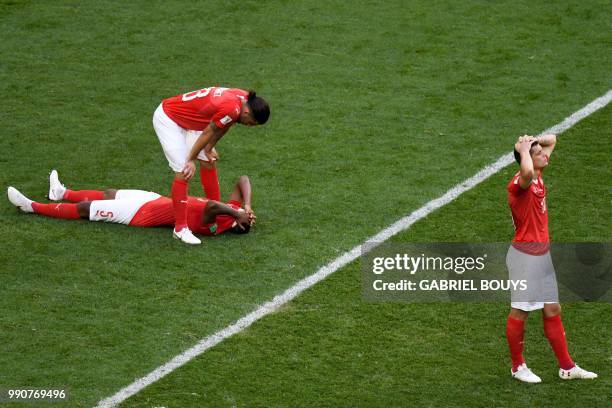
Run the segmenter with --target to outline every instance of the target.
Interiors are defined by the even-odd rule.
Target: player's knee
[[[90,211],[91,201],[82,201],[76,204],[77,208],[77,211],[80,217],[85,219],[89,219]]]
[[[523,321],[528,319],[529,313],[520,309],[512,308],[510,312],[510,317],[511,317],[518,320],[522,320]]]
[[[199,160],[199,161],[201,168],[206,169],[215,169],[216,167],[216,161],[209,161]]]
[[[108,189],[104,191],[104,199],[108,200],[115,199],[117,191],[116,189]]]
[[[559,315],[561,312],[561,305],[557,303],[552,303],[554,304],[545,304],[544,307],[543,312],[546,317],[551,317]]]
[[[179,172],[175,173],[175,180],[188,181],[185,177],[182,172]]]

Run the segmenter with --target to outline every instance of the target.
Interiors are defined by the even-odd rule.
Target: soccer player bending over
[[[270,114],[269,104],[253,91],[247,91],[235,88],[210,87],[164,99],[153,115],[154,128],[170,167],[175,174],[171,191],[175,214],[175,227],[173,236],[188,244],[201,244],[200,240],[193,235],[187,220],[188,183],[194,174],[196,158],[200,163],[200,178],[207,198],[218,201],[220,197],[216,167],[216,162],[219,157],[215,149],[217,143],[236,122],[249,127],[266,124]]]
[[[512,362],[512,377],[524,382],[538,383],[542,380],[528,368],[523,357],[525,323],[530,311],[542,309],[544,332],[556,356],[560,368],[559,375],[561,379],[594,379],[598,375],[585,370],[576,365],[569,354],[563,325],[561,319],[556,278],[549,250],[548,214],[546,202],[546,189],[542,177],[542,172],[547,165],[556,142],[556,136],[551,134],[538,137],[520,136],[515,146],[515,158],[520,166],[520,171],[516,173],[508,185],[508,199],[515,228],[515,234],[506,259],[510,280],[526,280],[527,290],[523,292],[515,291],[511,292],[511,310],[507,320],[506,334]]]
[[[11,203],[23,211],[29,213],[35,213],[50,217],[66,219],[76,219],[83,218],[92,221],[103,221],[141,227],[175,226],[175,212],[172,199],[153,192],[139,190],[109,189],[103,191],[97,190],[69,190],[60,183],[57,173],[54,169],[50,176],[49,199],[55,201],[67,201],[71,203],[59,203],[44,204],[30,200],[13,187],[8,187],[8,197]],[[194,233],[212,236],[228,231],[240,234],[248,233],[256,218],[251,209],[251,185],[247,176],[241,176],[238,181],[228,203],[196,197],[187,197],[187,224]]]

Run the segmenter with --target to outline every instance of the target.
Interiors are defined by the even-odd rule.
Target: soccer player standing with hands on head
[[[538,383],[542,380],[528,368],[523,357],[525,323],[530,311],[542,309],[543,315],[544,332],[556,356],[560,368],[559,375],[561,379],[596,379],[597,374],[584,370],[575,364],[569,354],[563,325],[561,319],[561,307],[559,303],[556,277],[549,250],[548,212],[546,202],[546,189],[542,177],[542,173],[548,162],[556,143],[556,135],[551,134],[538,137],[521,136],[515,144],[515,158],[520,166],[520,171],[516,173],[508,185],[508,199],[515,228],[515,234],[506,259],[510,279],[524,279],[527,283],[527,293],[511,292],[511,310],[507,320],[506,333],[512,361],[512,377],[524,382]]]
[[[187,209],[188,183],[195,173],[195,159],[199,160],[201,181],[207,198],[218,201],[220,196],[216,167],[215,163],[219,157],[214,147],[235,122],[248,126],[262,125],[267,122],[270,112],[268,103],[254,92],[234,88],[210,87],[164,99],[153,115],[153,125],[171,169],[175,172],[171,193],[175,215],[174,237],[188,244],[201,244],[200,240],[192,234],[187,225]],[[249,208],[245,208],[248,213],[253,211]]]

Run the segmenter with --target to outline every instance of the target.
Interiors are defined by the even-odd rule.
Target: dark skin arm
[[[183,175],[186,180],[189,180],[195,173],[195,160],[200,151],[204,149],[205,154],[212,160],[216,160],[216,158],[212,151],[212,149],[223,136],[227,132],[227,128],[223,129],[218,128],[212,121],[203,131],[194,144],[187,158],[187,162],[183,171]]]
[[[253,211],[251,206],[252,192],[250,181],[247,175],[242,175],[239,179],[235,186],[234,190],[229,199],[243,203],[245,210],[252,218],[252,224],[254,224],[256,217]]]
[[[245,229],[245,226],[251,223],[251,218],[244,210],[240,211],[234,209],[228,205],[214,200],[210,200],[206,205],[202,221],[205,224],[209,224],[214,223],[217,216],[222,215],[228,215],[233,217],[241,228]]]
[[[207,224],[214,223],[216,216],[225,214],[234,217],[241,227],[246,223],[253,225],[256,218],[251,208],[251,203],[252,191],[249,178],[245,175],[242,175],[239,179],[235,186],[234,190],[230,196],[230,200],[243,203],[246,211],[238,211],[223,203],[216,201],[209,201],[206,206],[204,213],[203,223]]]

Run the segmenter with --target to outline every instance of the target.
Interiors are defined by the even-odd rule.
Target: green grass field
[[[56,168],[69,188],[141,188],[168,195],[172,176],[151,125],[152,113],[163,98],[213,84],[252,88],[271,102],[271,122],[256,129],[236,127],[219,143],[221,189],[227,194],[240,173],[251,176],[258,224],[248,236],[220,236],[192,249],[171,239],[171,231],[58,220],[20,214],[5,200],[0,200],[2,248],[0,255],[0,388],[68,388],[70,401],[56,406],[91,406],[240,317],[378,231],[432,199],[510,150],[517,134],[542,132],[611,88],[610,2],[385,2],[222,2],[37,2],[0,0],[0,89],[3,96],[0,185],[13,185],[35,199],[44,200],[49,169]],[[359,262],[354,262],[244,332],[228,340],[125,402],[124,407],[281,406],[605,406],[610,397],[610,304],[568,303],[563,312],[570,348],[577,362],[601,375],[591,383],[560,383],[537,315],[528,323],[526,356],[531,367],[543,377],[544,384],[532,388],[511,380],[503,326],[509,305],[444,303],[420,304],[369,303],[362,300]],[[609,106],[562,135],[546,175],[552,238],[557,241],[611,241],[610,124],[612,110]],[[508,168],[393,239],[397,242],[507,242],[513,230],[505,198],[505,184],[516,168]],[[199,182],[191,183],[192,195],[202,194]]]

